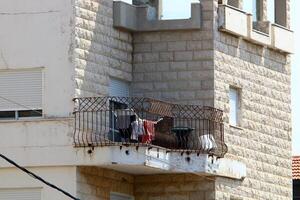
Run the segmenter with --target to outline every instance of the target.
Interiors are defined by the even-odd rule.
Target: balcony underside
[[[127,147],[123,146],[119,147],[116,146],[112,147],[98,147],[81,149],[77,152],[89,151],[90,156],[86,156],[87,162],[85,163],[90,163],[88,160],[92,159],[95,165],[99,167],[106,168],[135,175],[150,174],[159,174],[182,173],[193,173],[205,176],[221,176],[236,179],[243,179],[246,175],[246,166],[240,162],[223,158],[218,158],[204,154],[194,154],[175,152],[170,152],[157,148],[142,147],[138,148],[130,146]]]

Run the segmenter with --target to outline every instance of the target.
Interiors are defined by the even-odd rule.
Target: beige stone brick
[[[173,52],[162,52],[160,53],[159,54],[159,60],[163,62],[164,61],[173,61],[174,60],[174,56]]]
[[[187,45],[185,41],[180,41],[176,42],[168,42],[168,51],[182,51],[186,50],[186,47]]]
[[[175,52],[174,55],[174,60],[177,61],[188,61],[193,60],[193,52],[191,51],[182,51],[180,52]]]

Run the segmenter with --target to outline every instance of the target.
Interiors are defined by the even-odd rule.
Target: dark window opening
[[[15,119],[15,111],[0,111],[0,119],[3,119],[1,120],[6,119]]]
[[[42,110],[27,110],[23,111],[18,111],[18,116],[19,118],[24,117],[41,117],[42,115]]]
[[[18,120],[20,118],[38,117],[42,117],[43,113],[42,114],[42,110],[23,110],[19,111],[0,111],[0,120],[4,120],[9,119]]]

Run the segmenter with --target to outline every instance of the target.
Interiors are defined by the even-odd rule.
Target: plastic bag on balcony
[[[199,141],[201,148],[201,150],[205,151],[209,151],[213,150],[217,148],[217,145],[213,136],[214,135],[208,134],[203,134],[205,135],[200,135],[199,137]]]

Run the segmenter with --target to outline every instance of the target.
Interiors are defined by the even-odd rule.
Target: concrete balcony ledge
[[[84,165],[94,165],[132,174],[149,174],[180,173],[193,173],[208,176],[218,176],[236,179],[242,179],[246,177],[246,166],[244,163],[224,158],[216,159],[215,157],[211,157],[206,154],[189,154],[178,152],[168,152],[165,150],[153,148],[149,149],[146,147],[140,147],[137,151],[136,147],[104,147],[100,148],[96,147],[90,156],[85,156],[86,160],[82,160],[82,163],[77,163]]]
[[[165,20],[160,20],[154,17],[151,13],[153,13],[151,8],[147,6],[137,6],[129,4],[119,1],[115,1],[113,8],[113,19],[114,27],[131,31],[135,32],[156,31],[181,30],[201,29],[201,8],[200,3],[193,3],[191,7],[191,19]]]
[[[271,27],[272,42],[272,46],[276,48],[277,49],[281,50],[291,53],[295,52],[294,51],[294,32],[286,28],[276,24],[272,24]]]
[[[294,49],[293,44],[293,31],[290,30],[282,26],[276,24],[272,24],[268,22],[264,23],[267,27],[265,27],[268,33],[266,33],[256,30],[253,26],[253,22],[252,15],[245,12],[234,7],[226,5],[219,5],[219,11],[218,9],[219,19],[219,30],[221,31],[230,33],[238,36],[257,44],[261,45],[287,53],[293,53]]]

